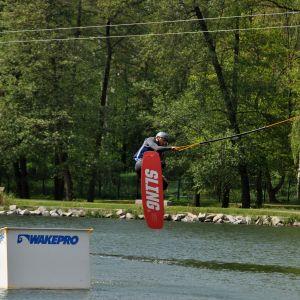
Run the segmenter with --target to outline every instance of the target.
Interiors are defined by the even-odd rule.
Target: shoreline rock
[[[174,215],[170,214],[164,214],[164,220],[174,222],[197,223],[206,223],[221,224],[223,223],[237,225],[239,224],[246,225],[273,226],[271,227],[291,226],[300,227],[300,221],[294,220],[289,220],[288,218],[277,216],[269,216],[265,215],[261,216],[245,216],[208,213],[200,213],[197,215],[190,213],[179,213]],[[22,217],[30,216],[53,217],[84,217],[117,218],[127,220],[144,220],[144,214],[136,214],[119,208],[117,211],[111,210],[102,211],[100,210],[91,210],[80,208],[75,208],[64,210],[60,208],[54,209],[48,209],[45,207],[41,206],[34,210],[30,210],[27,208],[23,209],[19,208],[15,205],[11,205],[7,211],[0,211],[0,215],[15,216],[24,216]]]

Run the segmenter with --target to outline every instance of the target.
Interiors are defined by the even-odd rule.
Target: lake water
[[[82,218],[9,217],[1,216],[0,221],[0,227],[8,226],[78,228],[93,228],[95,232],[91,236],[90,258],[91,264],[91,289],[86,291],[78,290],[0,290],[0,299],[41,299],[45,300],[62,299],[82,300],[87,299],[205,299],[291,299],[300,300],[300,228],[284,227],[275,228],[270,227],[239,225],[195,223],[191,224],[183,223],[166,222],[163,230],[154,231],[147,228],[144,221]]]

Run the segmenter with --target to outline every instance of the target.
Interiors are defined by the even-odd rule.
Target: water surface
[[[166,222],[164,230],[156,231],[148,229],[143,221],[133,221],[103,219],[81,218],[11,217],[1,217],[0,226],[82,228],[95,228],[91,238],[90,252],[91,270],[91,289],[87,291],[31,290],[0,290],[0,299],[70,299],[74,300],[95,299],[263,299],[300,299],[300,228],[284,227],[277,228],[257,226],[197,223],[192,224],[182,223]]]

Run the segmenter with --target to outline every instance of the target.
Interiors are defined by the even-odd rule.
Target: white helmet
[[[169,141],[169,135],[165,132],[158,132],[156,135],[156,137],[159,137],[165,139],[167,141]]]

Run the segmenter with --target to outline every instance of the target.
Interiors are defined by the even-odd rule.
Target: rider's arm
[[[164,152],[172,150],[173,147],[171,146],[160,146],[155,142],[155,138],[154,137],[150,137],[146,139],[145,144],[146,145],[153,149],[154,151],[159,152]]]

